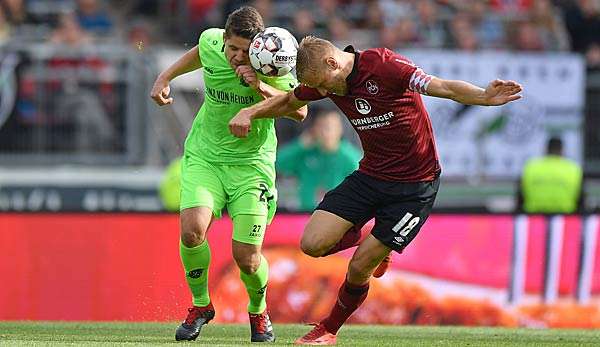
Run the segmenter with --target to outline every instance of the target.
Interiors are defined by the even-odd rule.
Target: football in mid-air
[[[249,50],[249,56],[252,67],[258,72],[268,76],[283,76],[293,70],[296,64],[296,59],[298,44],[294,36],[285,29],[278,27],[268,27],[262,32],[256,35],[252,41]]]

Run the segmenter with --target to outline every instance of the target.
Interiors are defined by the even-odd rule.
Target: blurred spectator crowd
[[[0,0],[0,46],[17,43],[22,51],[31,50],[36,54],[21,54],[11,68],[7,53],[0,62],[0,74],[13,68],[18,76],[14,97],[0,89],[0,99],[15,99],[13,111],[0,107],[0,154],[27,153],[47,154],[54,153],[82,156],[73,162],[100,163],[91,153],[124,156],[105,159],[111,163],[147,163],[139,153],[146,153],[146,158],[173,158],[181,152],[178,126],[162,120],[175,118],[181,128],[192,118],[201,93],[199,88],[182,93],[189,101],[188,106],[173,111],[184,117],[153,117],[138,100],[147,97],[146,90],[150,83],[144,76],[156,74],[154,55],[139,52],[166,52],[164,48],[187,49],[195,45],[201,31],[210,27],[223,27],[228,14],[242,5],[252,5],[260,11],[267,25],[287,28],[299,39],[309,34],[331,39],[339,48],[352,43],[356,48],[385,47],[401,52],[409,48],[457,50],[469,52],[481,50],[529,52],[576,52],[585,56],[590,73],[600,72],[600,0],[207,0]],[[340,124],[339,114],[330,112],[331,104],[322,103],[311,109],[311,121],[301,125],[284,119],[276,123],[280,147],[278,169],[284,180],[293,180],[299,199],[292,207],[301,210],[310,210],[323,194],[354,169],[360,156],[358,140],[347,121]],[[147,128],[161,134],[162,141],[151,154],[141,132],[148,119],[152,125]],[[322,177],[314,172],[337,172],[337,177]],[[285,185],[280,185],[281,195],[285,196]],[[47,43],[37,47],[28,43]]]
[[[227,14],[241,5],[250,4],[259,9],[268,25],[287,27],[299,38],[309,34],[326,37],[340,45],[352,43],[360,48],[383,46],[395,49],[410,47],[456,49],[470,51],[482,49],[532,51],[574,51],[585,54],[590,67],[600,67],[600,0],[344,0],[132,0],[126,1],[106,0],[0,0],[0,43],[19,36],[71,45],[83,44],[95,41],[116,41],[129,42],[139,49],[157,43],[194,45],[201,29],[214,26],[222,26]]]

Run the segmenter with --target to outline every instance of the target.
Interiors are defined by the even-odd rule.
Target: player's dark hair
[[[549,154],[558,155],[562,155],[563,148],[563,144],[561,139],[558,137],[553,137],[549,139],[547,147],[547,153]]]
[[[242,6],[228,15],[225,26],[225,36],[227,37],[238,36],[247,39],[252,40],[257,34],[265,29],[263,20],[261,15],[254,7],[248,6]]]

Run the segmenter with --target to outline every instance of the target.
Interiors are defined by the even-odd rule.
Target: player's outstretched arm
[[[437,78],[433,78],[427,87],[427,95],[451,99],[460,103],[471,105],[492,106],[498,106],[522,98],[519,94],[523,89],[521,85],[514,81],[506,81],[498,79],[494,80],[484,89],[476,86],[464,81],[456,80],[446,80]]]
[[[296,98],[293,90],[285,94],[277,95],[264,100],[250,107],[242,109],[237,114],[229,123],[230,132],[237,137],[246,137],[249,131],[251,131],[251,122],[253,119],[266,118],[276,118],[291,114],[293,112],[307,105],[308,101],[301,101]],[[297,120],[303,120],[306,114],[305,113],[303,118]]]
[[[161,106],[173,103],[173,98],[169,97],[170,91],[169,82],[178,76],[198,69],[202,67],[201,61],[199,55],[199,51],[198,46],[196,46],[187,52],[174,63],[162,72],[159,75],[155,81],[151,91],[151,98],[160,106]]]

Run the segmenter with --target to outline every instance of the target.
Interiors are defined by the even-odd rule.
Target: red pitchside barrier
[[[179,224],[177,214],[28,214],[0,213],[0,320],[91,320],[166,321],[181,320],[190,301],[178,253]],[[395,254],[393,268],[461,283],[503,289],[508,288],[513,234],[513,215],[432,215],[417,238],[402,255]],[[564,295],[574,294],[577,275],[581,234],[580,217],[568,216],[565,221],[559,292]],[[526,273],[526,291],[540,294],[543,283],[543,258],[545,251],[546,223],[543,217],[532,217],[530,221]],[[212,251],[210,286],[214,289],[231,263],[231,223],[227,217],[215,222],[208,236]],[[265,250],[279,246],[285,246],[302,257],[298,247],[300,236],[309,216],[279,214],[269,228],[265,243]],[[592,294],[600,294],[600,256],[595,256],[592,282]],[[317,264],[327,264],[327,259],[316,259]],[[218,298],[220,294],[212,290],[211,297]],[[245,305],[246,298],[240,298],[240,305]],[[594,252],[600,255],[600,245]]]

